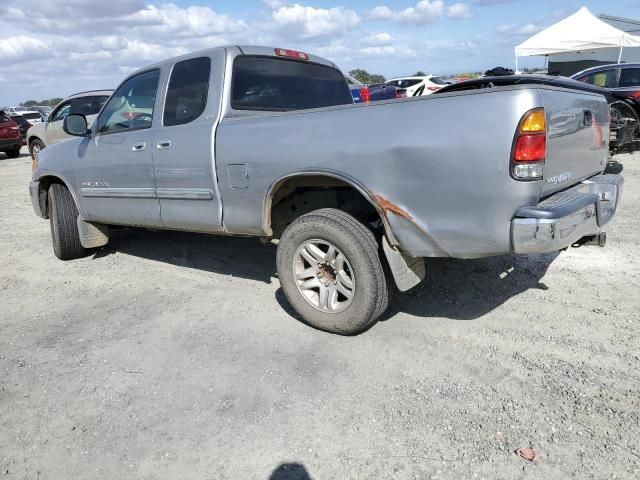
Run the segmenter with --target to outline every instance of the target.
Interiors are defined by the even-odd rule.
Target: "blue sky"
[[[125,0],[0,0],[0,31],[4,32],[0,45],[0,106],[33,98],[37,99],[67,95],[79,90],[113,87],[130,71],[161,59],[203,48],[229,43],[258,44],[299,49],[330,58],[344,70],[363,68],[389,77],[412,74],[419,69],[429,73],[452,74],[464,71],[482,71],[499,65],[513,67],[513,47],[535,33],[585,6],[595,14],[603,13],[640,19],[640,0],[587,1],[583,0],[408,0],[399,1],[367,0],[344,1],[338,0],[237,0],[233,1],[175,0],[171,1]],[[521,66],[541,66],[544,59],[534,58],[521,62]]]

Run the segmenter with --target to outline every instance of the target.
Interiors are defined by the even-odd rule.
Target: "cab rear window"
[[[284,111],[307,109],[349,104],[354,102],[342,72],[334,68],[310,62],[262,56],[238,56],[234,62],[232,88],[232,108],[239,110]]]

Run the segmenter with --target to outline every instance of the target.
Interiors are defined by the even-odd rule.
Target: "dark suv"
[[[15,158],[19,156],[22,144],[22,140],[20,132],[19,125],[7,115],[6,115],[4,111],[0,111],[0,152],[4,152],[8,157]]]

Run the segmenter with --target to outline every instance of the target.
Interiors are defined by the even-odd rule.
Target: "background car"
[[[17,158],[20,154],[20,149],[22,145],[22,140],[19,129],[19,125],[3,111],[0,110],[0,152],[4,152],[9,158]]]
[[[45,117],[44,117],[42,113],[38,111],[27,111],[22,113],[18,114],[19,115],[28,121],[32,126],[38,123],[41,123]]]
[[[33,110],[40,112],[43,116],[44,117],[48,117],[49,114],[53,111],[53,107],[49,106],[32,106],[34,107],[29,107]]]
[[[48,146],[70,138],[72,138],[62,130],[64,118],[71,113],[76,113],[85,115],[87,119],[87,123],[90,125],[112,93],[112,90],[98,90],[78,93],[70,96],[57,105],[44,122],[35,125],[27,132],[27,142],[32,158],[36,158],[40,150]]]
[[[372,101],[386,100],[391,99],[400,98],[401,94],[396,87],[384,84],[376,84],[366,85],[351,76],[346,75],[345,77],[350,89],[355,103],[364,103]]]
[[[426,76],[418,76],[398,78],[392,79],[386,82],[386,85],[390,85],[402,90],[406,90],[406,97],[428,95],[437,91],[441,88],[450,84],[439,76],[431,75]]]
[[[32,124],[26,119],[23,116],[15,114],[8,114],[10,118],[18,124],[23,144],[26,144],[26,139],[27,133]]]

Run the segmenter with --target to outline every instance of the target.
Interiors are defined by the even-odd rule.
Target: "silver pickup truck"
[[[74,259],[107,243],[111,224],[229,235],[256,236],[278,242],[277,265],[279,279],[288,301],[309,325],[332,332],[351,335],[369,328],[386,309],[393,289],[407,290],[425,278],[425,257],[477,258],[505,254],[531,254],[557,251],[574,244],[603,242],[603,228],[614,216],[624,182],[621,176],[603,174],[608,154],[609,130],[607,101],[597,94],[541,85],[514,86],[355,105],[343,76],[332,62],[304,53],[285,49],[233,46],[202,51],[155,64],[131,74],[115,91],[90,129],[83,115],[67,115],[63,129],[76,137],[41,151],[35,163],[30,193],[36,214],[50,221],[54,252],[59,259]]]

